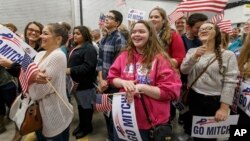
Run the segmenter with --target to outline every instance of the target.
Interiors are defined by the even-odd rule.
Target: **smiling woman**
[[[149,14],[149,19],[153,24],[156,30],[157,34],[161,41],[162,45],[166,51],[170,56],[171,58],[171,60],[174,64],[178,69],[185,55],[185,50],[183,42],[181,38],[181,36],[171,29],[168,18],[166,12],[163,8],[157,7],[156,7],[152,9]]]
[[[41,50],[40,45],[40,35],[42,34],[43,26],[41,23],[34,21],[33,22],[29,22],[26,26],[24,32],[24,34],[25,42],[31,46],[33,48],[38,51],[40,51]]]
[[[180,91],[181,82],[179,77],[172,64],[169,57],[164,50],[161,45],[157,37],[155,29],[152,24],[143,20],[141,20],[132,25],[130,35],[131,39],[128,44],[127,50],[121,53],[116,59],[109,71],[108,78],[109,83],[122,91],[126,91],[126,101],[129,103],[134,102],[136,108],[135,110],[136,118],[138,125],[139,132],[143,141],[147,141],[151,140],[150,135],[150,129],[159,125],[167,124],[170,120],[170,101],[175,100],[179,97]],[[142,103],[141,97],[144,97],[146,108],[148,111],[150,117],[146,116]],[[120,140],[117,134],[115,134],[115,140],[118,141]],[[149,118],[153,121],[151,125],[147,119]]]
[[[195,48],[189,50],[185,57],[181,66],[181,72],[184,74],[188,74],[188,86],[192,85],[188,93],[189,105],[190,112],[192,116],[214,116],[215,121],[223,121],[227,119],[229,111],[229,107],[232,103],[235,88],[238,81],[236,79],[239,72],[236,58],[233,52],[226,50],[222,49],[221,44],[221,34],[218,26],[211,23],[204,23],[200,28],[198,35],[202,42],[202,46]],[[198,141],[209,140],[207,139],[195,138],[194,137],[193,141]],[[210,141],[214,141],[217,139],[209,139]]]
[[[29,89],[29,93],[32,99],[38,101],[41,113],[43,123],[43,127],[42,132],[37,130],[38,141],[42,138],[45,138],[45,140],[58,141],[67,141],[69,138],[69,126],[72,120],[73,116],[72,110],[72,106],[69,102],[66,93],[66,77],[65,72],[67,65],[66,57],[59,47],[67,41],[68,37],[68,31],[61,25],[57,23],[53,23],[45,26],[40,37],[42,42],[40,46],[46,50],[38,53],[33,61],[37,64],[40,71],[34,75],[34,79],[31,83]],[[35,35],[35,32],[31,33]],[[60,96],[59,98],[58,93]]]

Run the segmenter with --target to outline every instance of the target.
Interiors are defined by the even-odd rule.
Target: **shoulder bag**
[[[39,105],[37,101],[33,101],[28,94],[26,97],[22,94],[20,94],[20,95],[16,97],[16,99],[13,103],[11,107],[9,115],[10,119],[14,121],[21,135],[25,135],[32,132],[43,129],[42,128],[42,118],[40,112]]]
[[[141,95],[141,100],[143,107],[144,110],[147,117],[147,120],[151,126],[151,127],[150,131],[149,136],[151,140],[152,141],[171,141],[172,137],[172,125],[168,123],[158,125],[154,126],[152,125],[152,121],[147,110],[144,100],[143,95]]]
[[[188,94],[191,87],[192,89],[192,87],[202,75],[203,74],[205,73],[207,69],[212,63],[216,61],[216,56],[211,62],[209,61],[208,65],[204,68],[202,72],[199,74],[191,84],[191,85],[187,87],[185,91],[184,90],[183,94],[181,98],[181,102],[186,105],[190,104],[189,103],[188,98]]]

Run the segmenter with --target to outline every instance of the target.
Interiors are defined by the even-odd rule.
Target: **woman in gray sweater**
[[[233,52],[227,50],[221,49],[221,34],[219,28],[215,25],[211,23],[204,23],[200,28],[198,33],[199,37],[202,42],[202,46],[189,50],[185,57],[183,62],[181,65],[181,72],[184,74],[188,74],[188,86],[190,86],[198,76],[203,73],[193,85],[189,92],[188,96],[189,102],[189,108],[192,115],[199,116],[214,116],[215,121],[223,121],[227,119],[229,111],[229,107],[232,103],[232,102],[237,81],[237,76],[239,73],[236,57]],[[208,139],[194,138],[194,140],[215,140],[217,139]]]

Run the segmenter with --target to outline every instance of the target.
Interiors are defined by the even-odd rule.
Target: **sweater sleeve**
[[[76,82],[80,82],[78,81],[83,78],[79,77],[80,76],[84,76],[84,75],[86,76],[92,69],[96,67],[97,59],[97,54],[93,46],[90,47],[92,48],[88,48],[87,53],[86,51],[82,57],[82,64],[80,65],[71,67],[71,73],[70,71],[71,78]]]
[[[184,57],[185,57],[185,52],[186,54],[184,44],[180,35],[175,32],[173,32],[172,37],[172,41],[169,49],[169,53],[171,57],[172,58],[176,60],[177,60],[178,64],[178,69],[179,67],[180,66],[182,62]]]
[[[180,67],[181,72],[184,74],[189,74],[192,70],[197,61],[198,60],[194,60],[192,57],[192,56],[196,50],[197,49],[190,49],[187,53]]]
[[[43,61],[47,61],[46,63],[45,72],[50,78],[51,76],[51,80],[50,82],[53,86],[58,92],[58,89],[65,89],[66,91],[66,85],[64,86],[60,84],[66,84],[62,82],[65,81],[66,81],[66,77],[65,73],[66,67],[66,57],[63,53],[62,51],[58,51],[52,54],[51,53],[51,57]],[[52,87],[47,83],[46,84],[42,84],[33,83],[30,87],[29,92],[30,95],[33,100],[39,100],[43,98],[47,95],[55,93]],[[30,89],[31,90],[33,91],[30,92]],[[58,87],[61,86],[63,87]]]
[[[224,68],[225,70],[224,74],[223,85],[221,94],[221,98],[220,101],[227,104],[231,105],[233,100],[234,95],[234,91],[236,86],[238,82],[237,77],[239,74],[239,73],[236,56],[232,53],[232,54],[227,61],[227,63],[225,67]]]
[[[163,59],[158,60],[156,73],[156,77],[155,79],[156,83],[155,87],[156,85],[160,90],[160,99],[161,101],[170,100],[177,100],[180,95],[181,82],[180,78],[177,73],[172,69],[171,68],[170,63],[166,60],[162,58]]]

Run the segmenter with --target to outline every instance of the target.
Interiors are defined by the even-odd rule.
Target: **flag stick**
[[[62,97],[57,91],[55,88],[47,78],[46,79],[47,81],[51,87],[55,92],[56,94],[62,101],[69,110],[72,114],[74,112],[72,110]]]

